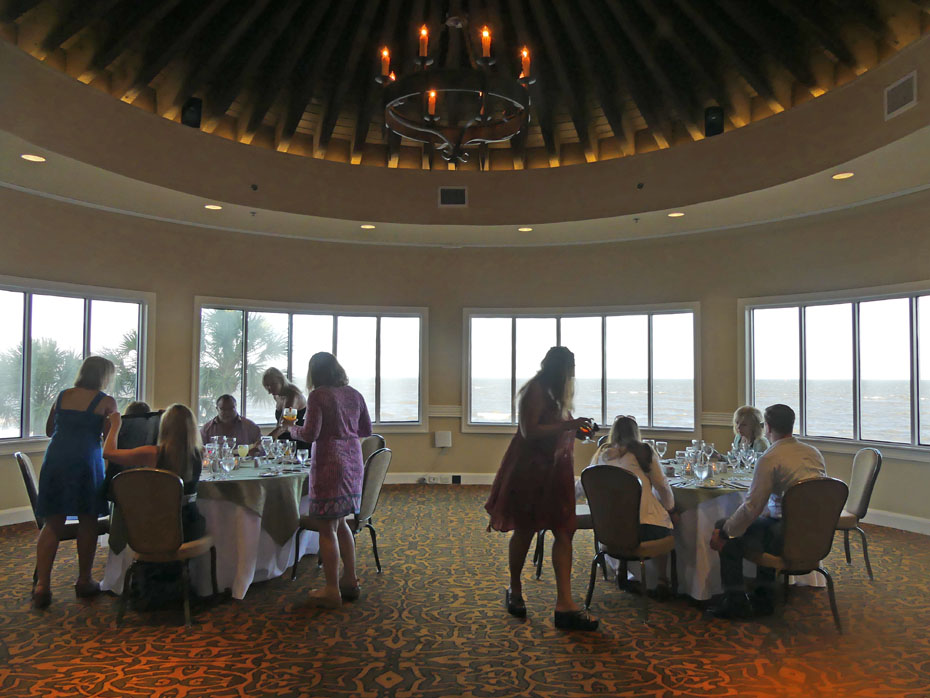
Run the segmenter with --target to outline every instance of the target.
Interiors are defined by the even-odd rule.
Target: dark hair
[[[334,355],[328,352],[318,352],[311,357],[308,366],[307,389],[312,390],[319,387],[342,387],[348,385],[348,379],[344,370]]]
[[[237,400],[233,395],[229,394],[223,394],[217,398],[215,402],[216,406],[219,406],[220,403],[226,400],[232,400],[237,405]]]
[[[575,364],[574,355],[566,346],[554,346],[549,349],[541,362],[540,371],[518,391],[518,397],[522,397],[530,384],[534,381],[553,396],[560,408],[564,408],[566,384],[569,372],[574,369]]]
[[[783,436],[792,434],[795,421],[795,413],[792,408],[784,404],[775,404],[766,408],[764,416],[765,421],[773,432]]]
[[[145,401],[133,401],[127,405],[124,412],[124,416],[134,416],[145,415],[152,412],[151,408]]]
[[[632,441],[625,444],[624,445],[628,452],[633,454],[644,473],[649,473],[653,459],[653,450],[650,445],[639,441]]]

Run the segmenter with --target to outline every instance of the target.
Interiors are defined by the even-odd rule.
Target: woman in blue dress
[[[102,455],[102,436],[107,415],[118,410],[115,400],[103,392],[115,374],[114,364],[105,358],[93,356],[83,362],[73,388],[61,391],[49,415],[46,426],[46,434],[51,437],[40,473],[36,514],[46,520],[37,541],[37,580],[33,590],[33,606],[44,609],[51,601],[50,579],[52,567],[68,515],[78,517],[77,543],[79,571],[75,589],[77,597],[89,597],[99,593],[99,584],[90,577],[97,537],[97,518],[109,514],[103,490],[104,466]]]

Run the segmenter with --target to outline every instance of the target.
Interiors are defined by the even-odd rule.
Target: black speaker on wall
[[[714,136],[723,133],[724,129],[724,111],[722,107],[718,106],[712,106],[705,109],[704,128],[706,137]]]
[[[183,105],[181,111],[181,124],[195,128],[200,128],[202,115],[202,98],[190,97]]]

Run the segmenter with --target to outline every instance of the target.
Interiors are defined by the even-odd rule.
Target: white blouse
[[[640,508],[640,523],[672,528],[672,524],[668,511],[675,506],[674,497],[667,480],[655,455],[648,473],[644,472],[633,453],[627,452],[618,458],[615,454],[618,452],[612,448],[604,448],[598,456],[597,463],[620,467],[636,475],[640,481],[642,488]]]

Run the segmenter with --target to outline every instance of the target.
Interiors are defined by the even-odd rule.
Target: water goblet
[[[272,449],[274,441],[273,437],[269,436],[262,436],[260,441],[261,441],[262,452],[265,457],[270,457],[272,454]]]
[[[297,449],[296,454],[296,459],[299,464],[304,467],[309,464],[309,449]]]
[[[223,475],[221,479],[225,480],[229,480],[229,474],[234,470],[235,466],[235,458],[232,456],[227,456],[219,460]]]
[[[668,445],[666,441],[656,441],[655,444],[656,453],[657,453],[660,459],[666,454]]]

